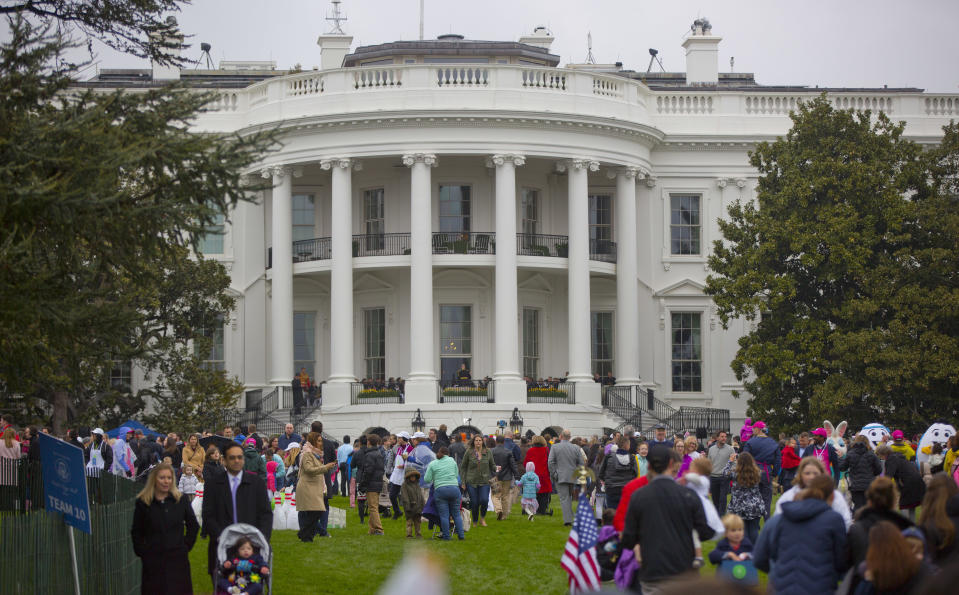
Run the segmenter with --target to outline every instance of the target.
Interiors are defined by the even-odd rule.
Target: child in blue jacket
[[[524,511],[528,516],[528,520],[532,521],[538,509],[537,493],[540,487],[540,481],[535,472],[535,464],[529,461],[526,465],[526,473],[520,479],[516,481],[516,485],[522,486],[522,496],[521,503]]]

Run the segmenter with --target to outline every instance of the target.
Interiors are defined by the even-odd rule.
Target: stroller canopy
[[[270,546],[264,535],[253,525],[241,523],[236,523],[228,526],[223,530],[219,538],[217,552],[217,560],[220,565],[227,560],[227,550],[231,547],[243,536],[249,537],[258,550],[260,555],[266,560],[270,560]]]

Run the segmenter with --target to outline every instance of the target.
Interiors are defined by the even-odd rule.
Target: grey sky
[[[931,91],[959,93],[959,0],[805,0],[788,2],[776,0],[725,0],[721,2],[675,0],[426,0],[425,38],[455,31],[471,39],[515,40],[538,25],[546,25],[557,38],[551,50],[562,57],[561,63],[584,61],[587,51],[587,33],[592,32],[593,52],[598,62],[622,61],[627,69],[645,70],[649,61],[648,48],[657,48],[668,71],[686,70],[681,41],[697,15],[710,18],[714,34],[724,37],[720,45],[720,72],[729,72],[729,58],[734,55],[736,72],[754,72],[759,83],[841,87],[914,86]],[[195,35],[188,56],[198,58],[200,41],[212,43],[214,60],[275,60],[281,69],[299,63],[307,69],[320,62],[316,36],[328,30],[329,0],[198,0],[177,16],[183,32]],[[418,0],[344,0],[342,5],[348,18],[344,29],[355,38],[353,47],[418,37]],[[146,67],[144,62],[105,50],[99,54],[100,67]]]

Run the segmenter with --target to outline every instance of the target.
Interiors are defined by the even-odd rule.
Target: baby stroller
[[[262,582],[264,595],[272,593],[273,560],[271,547],[262,533],[254,526],[242,523],[228,525],[220,535],[217,550],[217,581],[223,577],[221,566],[228,558],[228,552],[242,536],[249,537],[260,556],[265,560],[270,569],[270,573],[264,577]],[[231,595],[227,592],[217,587],[216,595]]]
[[[427,501],[426,501],[421,515],[422,519],[428,521],[428,530],[432,531],[431,537],[436,538],[441,534],[441,529],[440,518],[435,503],[434,489],[431,485]],[[470,530],[471,526],[471,519],[469,511],[469,501],[467,496],[461,497],[460,510],[460,514],[464,533]],[[450,528],[451,534],[454,530],[452,517],[450,520]]]

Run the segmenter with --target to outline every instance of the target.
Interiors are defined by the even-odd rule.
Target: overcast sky
[[[561,64],[585,61],[588,35],[591,31],[596,62],[623,62],[625,68],[645,71],[649,61],[648,48],[658,48],[667,71],[685,71],[682,40],[697,15],[710,19],[714,34],[722,37],[719,56],[720,72],[729,72],[730,57],[735,57],[735,72],[754,72],[758,83],[840,87],[919,87],[930,91],[959,93],[959,0],[721,0],[577,0],[425,0],[425,38],[454,31],[470,39],[513,40],[545,24],[556,37],[551,51],[561,56]],[[331,9],[329,0],[197,0],[177,17],[183,32],[194,36],[187,55],[199,59],[199,42],[211,42],[213,60],[275,60],[280,69],[300,63],[306,70],[319,63],[317,36],[331,28],[325,19]],[[342,8],[348,18],[343,29],[354,38],[353,47],[418,38],[419,0],[343,0]],[[103,49],[99,51],[100,67],[147,67],[144,62]]]

